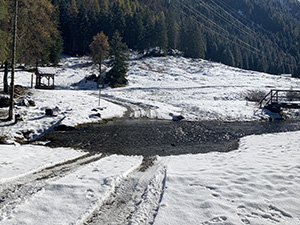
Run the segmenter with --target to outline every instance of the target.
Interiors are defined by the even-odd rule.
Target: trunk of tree
[[[4,75],[3,80],[4,92],[5,94],[9,94],[8,78],[8,61],[5,61]]]
[[[99,70],[99,74],[100,72],[99,76],[101,76],[102,72],[102,55],[100,52],[100,57]]]
[[[13,48],[12,65],[11,81],[10,90],[10,100],[9,115],[8,119],[11,120],[13,119],[14,115],[13,109],[14,107],[14,99],[13,101],[14,93],[14,75],[15,71],[16,55],[16,48],[17,30],[17,26],[18,8],[18,0],[15,0],[15,13],[14,22],[13,39]]]

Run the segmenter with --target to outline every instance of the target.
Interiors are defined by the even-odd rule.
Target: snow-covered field
[[[161,157],[157,157],[147,170],[143,170],[145,158],[139,156],[98,156],[66,148],[52,149],[43,146],[29,145],[20,146],[0,145],[0,224],[170,224],[300,224],[300,150],[299,131],[279,134],[271,134],[241,138],[239,150],[228,153],[215,153]],[[132,117],[146,116],[152,118],[171,119],[171,115],[182,115],[189,120],[255,120],[267,116],[257,109],[257,104],[245,100],[245,93],[256,90],[269,91],[270,88],[296,89],[300,85],[300,80],[238,69],[202,60],[195,60],[178,57],[150,58],[130,61],[129,78],[129,85],[123,88],[102,90],[101,107],[98,106],[98,91],[95,83],[83,79],[87,76],[96,73],[97,69],[92,66],[87,58],[63,57],[60,68],[56,68],[56,90],[40,90],[30,89],[31,94],[25,98],[35,100],[35,107],[17,106],[16,112],[22,115],[24,120],[14,125],[9,122],[0,122],[0,135],[5,136],[8,142],[16,137],[24,137],[25,132],[30,140],[60,124],[74,126],[78,124],[98,121],[104,118],[121,117],[130,107]],[[16,83],[30,88],[32,74],[18,70],[16,74]],[[53,108],[56,116],[45,116],[45,108]]]

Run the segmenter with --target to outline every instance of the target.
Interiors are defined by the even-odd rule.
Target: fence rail
[[[290,90],[276,89],[272,89],[259,103],[259,107],[262,108],[267,106],[271,104],[276,105],[279,107],[286,108],[300,108],[300,90]],[[298,100],[298,102],[295,101]]]

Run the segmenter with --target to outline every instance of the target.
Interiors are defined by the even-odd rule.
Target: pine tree
[[[115,32],[110,42],[110,54],[111,60],[110,62],[111,70],[106,74],[105,83],[110,84],[108,85],[114,88],[115,87],[120,87],[126,85],[128,82],[127,77],[126,79],[128,69],[128,65],[127,61],[128,59],[127,52],[128,50],[126,44],[123,43],[119,33],[120,32],[116,31]]]
[[[91,51],[91,56],[93,60],[94,63],[99,65],[99,75],[103,74],[102,73],[102,68],[101,66],[103,61],[109,54],[109,48],[108,37],[102,32],[93,37],[93,41],[89,46],[89,47]]]
[[[190,18],[187,22],[183,21],[180,32],[180,50],[183,51],[183,52],[186,57],[197,58],[203,58],[205,57],[206,45],[200,29],[198,25],[194,23]]]
[[[231,50],[227,45],[223,50],[222,53],[222,62],[227,65],[234,66],[235,66],[235,60],[233,54]]]
[[[122,0],[118,0],[120,1],[114,1],[110,9],[109,20],[110,24],[108,34],[109,37],[112,37],[114,33],[115,29],[119,31],[119,33],[124,34],[126,26],[125,19],[125,13],[123,7],[122,9],[122,5],[124,5],[124,1]]]
[[[143,13],[143,19],[144,23],[143,24],[143,28],[138,38],[138,50],[141,52],[150,50],[150,48],[155,46],[155,20],[153,16],[151,14],[149,10],[145,10]]]
[[[78,43],[77,38],[77,25],[78,27],[77,21],[77,17],[79,13],[79,11],[77,5],[76,0],[72,0],[68,3],[67,1],[63,6],[63,11],[61,10],[64,14],[63,18],[65,18],[62,22],[62,26],[63,30],[65,51],[69,54],[76,54],[77,52],[78,46],[77,48]]]
[[[174,14],[171,8],[172,7],[169,7],[166,16],[166,23],[167,29],[168,45],[168,49],[170,50],[175,49],[177,48],[178,36],[178,30],[177,32],[178,26],[176,22]]]
[[[162,11],[156,20],[155,27],[155,33],[156,33],[154,37],[155,37],[155,47],[159,47],[163,52],[166,52],[168,45],[167,26],[166,28],[165,16],[163,12]]]

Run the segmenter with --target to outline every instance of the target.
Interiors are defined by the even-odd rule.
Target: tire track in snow
[[[103,98],[107,101],[123,106],[126,108],[127,108],[127,112],[125,114],[122,118],[122,119],[133,118],[146,118],[157,119],[158,117],[156,110],[158,108],[155,106],[149,105],[141,103],[131,102],[127,100],[108,95],[104,95],[106,96],[101,98]]]
[[[44,187],[47,180],[59,178],[64,176],[80,168],[80,167],[95,161],[99,160],[106,156],[103,154],[89,154],[91,153],[60,163],[42,169],[38,171],[27,174],[21,177],[5,183],[0,184],[0,222],[2,219],[2,217],[6,217],[10,215],[13,209],[18,205],[30,198],[35,194],[39,192]]]
[[[81,224],[85,225],[108,224],[153,224],[155,217],[157,214],[165,186],[166,163],[165,159],[157,159],[157,157],[144,157],[143,162],[138,169],[134,171],[125,178],[116,186],[114,191],[100,206],[93,211],[86,221]]]

